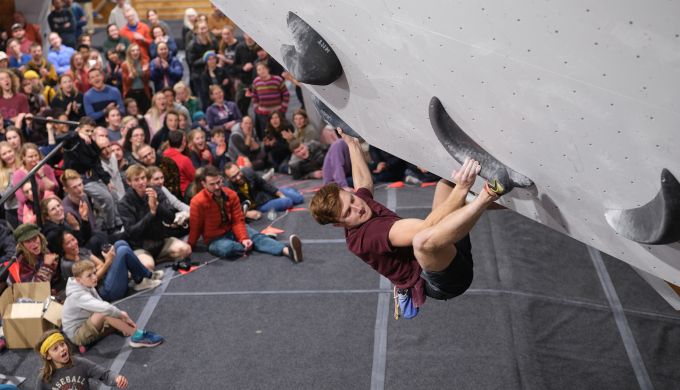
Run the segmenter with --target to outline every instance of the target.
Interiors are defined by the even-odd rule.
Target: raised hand
[[[471,188],[475,181],[476,177],[480,172],[481,168],[480,164],[475,159],[467,158],[460,169],[454,171],[452,178],[453,182],[457,185],[467,189]]]

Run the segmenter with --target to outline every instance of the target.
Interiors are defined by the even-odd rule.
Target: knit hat
[[[24,73],[24,79],[39,79],[40,77],[37,72],[36,72],[33,70],[29,70],[25,72]]]
[[[205,119],[205,113],[202,111],[197,111],[193,114],[192,118],[192,122],[196,122],[202,119]]]
[[[212,57],[216,57],[216,54],[214,50],[209,50],[204,53],[202,58],[204,62],[207,62],[208,58]]]
[[[40,231],[37,225],[29,223],[25,223],[20,225],[14,230],[13,234],[15,238],[16,242],[23,242],[31,239],[38,235]]]

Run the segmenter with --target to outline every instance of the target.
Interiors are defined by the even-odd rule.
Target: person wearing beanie
[[[25,223],[18,226],[13,233],[17,246],[17,260],[10,268],[9,277],[10,283],[39,282],[51,282],[52,289],[58,289],[60,282],[59,271],[59,258],[57,254],[49,253],[45,236],[41,233],[37,225],[29,223]]]

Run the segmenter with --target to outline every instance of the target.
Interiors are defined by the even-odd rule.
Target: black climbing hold
[[[622,210],[608,210],[605,214],[608,223],[619,234],[633,241],[640,243],[658,245],[669,244],[680,240],[680,184],[671,172],[664,168],[661,173],[661,188],[655,197],[648,203],[638,208]]]
[[[340,127],[343,131],[345,133],[353,137],[360,138],[361,136],[348,125],[338,116],[324,103],[320,99],[314,95],[312,95],[312,101],[314,106],[321,116],[323,120],[335,128]]]
[[[437,97],[432,97],[429,107],[429,112],[431,125],[436,135],[440,142],[453,158],[461,164],[463,164],[466,158],[472,158],[480,162],[481,168],[480,176],[490,182],[500,186],[502,193],[510,192],[515,187],[519,187],[524,188],[532,186],[533,182],[527,177],[516,172],[505,165],[486,151],[466,134],[453,120],[448,114]]]
[[[285,64],[288,69],[297,80],[303,83],[317,85],[329,85],[338,79],[343,73],[342,65],[328,42],[303,20],[293,12],[288,12],[287,24],[293,36],[294,45],[281,45],[281,53]]]

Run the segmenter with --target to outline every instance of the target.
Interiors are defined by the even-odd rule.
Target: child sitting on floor
[[[75,344],[79,346],[86,346],[98,340],[109,333],[110,328],[117,330],[125,336],[132,336],[130,340],[130,346],[134,348],[145,347],[155,347],[163,342],[163,338],[159,335],[138,328],[126,312],[101,299],[96,290],[97,282],[96,268],[94,263],[86,258],[74,264],[72,270],[73,277],[68,278],[66,290],[66,297],[62,314],[62,328],[67,337]]]
[[[91,378],[99,380],[109,386],[114,386],[120,389],[128,388],[128,379],[121,375],[114,376],[112,372],[84,358],[72,356],[63,336],[58,330],[52,330],[44,333],[35,348],[39,354],[43,364],[36,382],[35,389],[77,388],[82,389],[89,389],[89,379]]]

